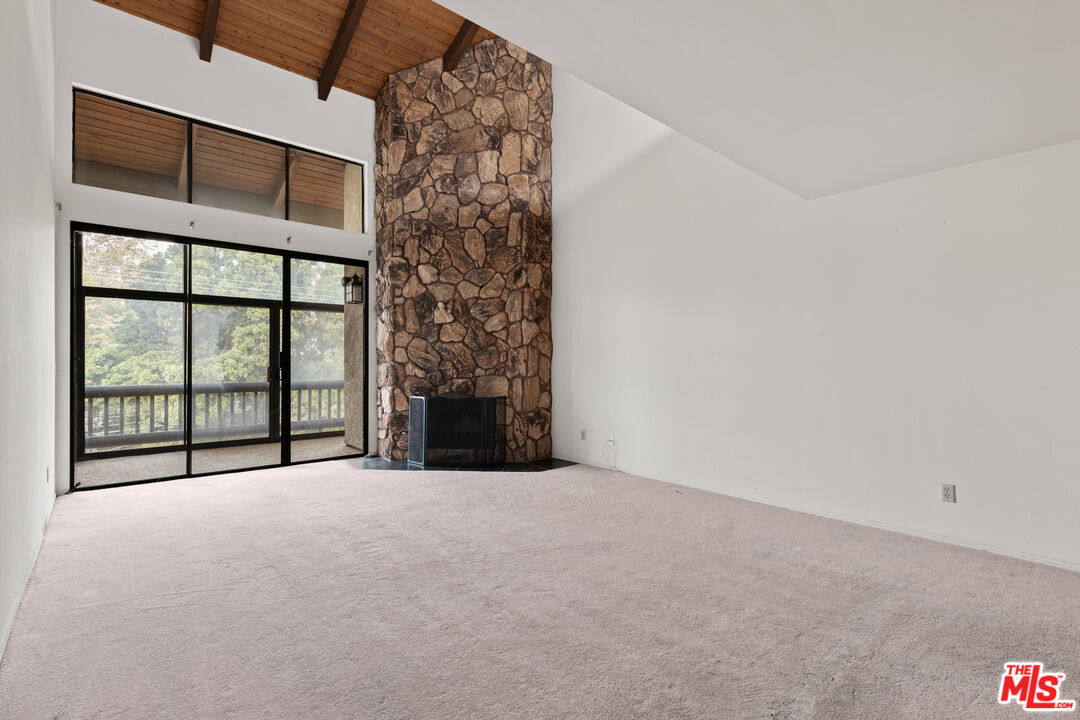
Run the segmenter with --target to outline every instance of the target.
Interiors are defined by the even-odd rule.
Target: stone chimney
[[[442,58],[391,75],[376,101],[376,287],[379,453],[390,460],[406,458],[409,396],[461,392],[478,396],[506,396],[507,460],[520,462],[551,456],[551,129],[552,97],[550,64],[498,37],[471,46],[452,73],[442,72]]]

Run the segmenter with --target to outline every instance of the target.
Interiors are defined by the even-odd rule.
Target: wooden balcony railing
[[[150,385],[86,386],[84,396],[84,450],[97,450],[175,444],[184,440],[184,388],[182,384],[148,384]],[[192,429],[194,443],[272,437],[269,421],[269,384],[265,382],[196,383],[192,387],[194,425]],[[293,382],[291,390],[292,433],[344,432],[344,380]]]

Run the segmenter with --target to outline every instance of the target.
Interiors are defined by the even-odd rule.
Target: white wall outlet
[[[953,484],[943,484],[941,486],[941,498],[942,502],[951,503],[956,503],[956,486]]]
[[[581,429],[580,434],[580,439],[583,441],[587,440],[586,439],[586,431],[585,429]]]
[[[608,441],[612,443],[616,442],[615,441],[615,435],[612,431],[609,435]]]

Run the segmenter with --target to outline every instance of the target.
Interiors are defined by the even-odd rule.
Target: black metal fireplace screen
[[[409,424],[408,463],[433,466],[486,465],[505,462],[505,397],[474,397],[462,395],[444,395],[436,397],[412,396],[409,400]]]

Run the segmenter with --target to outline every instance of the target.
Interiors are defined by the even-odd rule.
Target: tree
[[[133,385],[183,382],[183,304],[156,300],[88,298],[86,304],[85,380],[87,385]],[[263,379],[269,359],[270,315],[266,308],[198,304],[193,307],[193,377],[196,382],[249,382]],[[93,233],[82,233],[83,281],[86,286],[172,292],[183,291],[184,244]],[[282,257],[270,254],[194,244],[191,248],[193,294],[280,300],[282,285]],[[343,314],[295,310],[292,316],[292,353],[293,377],[299,380],[339,380],[344,377]],[[295,301],[341,303],[342,265],[294,259],[291,266],[291,294]]]

